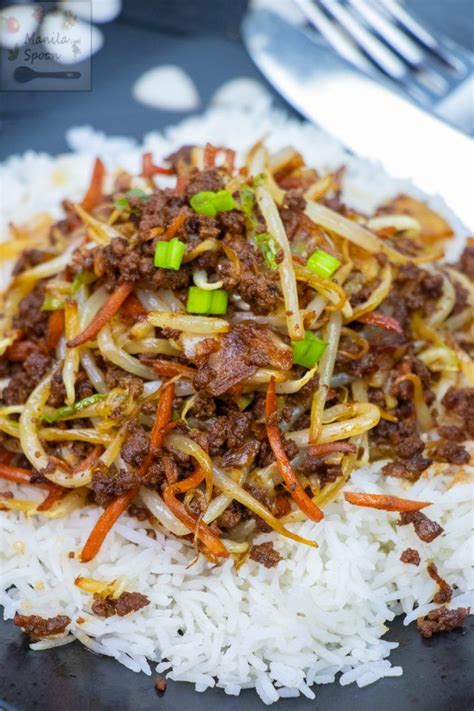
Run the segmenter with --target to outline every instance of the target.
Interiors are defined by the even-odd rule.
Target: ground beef
[[[52,257],[52,255],[46,251],[35,248],[31,249],[27,249],[23,250],[12,271],[12,276],[17,276],[23,272],[46,261]]]
[[[63,380],[62,370],[59,369],[54,372],[52,377],[50,393],[47,404],[52,407],[56,408],[60,407],[65,403],[66,391]]]
[[[430,576],[438,585],[439,589],[433,597],[433,602],[440,604],[443,604],[451,602],[453,591],[450,585],[438,574],[437,566],[432,562],[427,565],[427,570]]]
[[[165,694],[167,687],[167,682],[166,678],[162,676],[158,676],[155,680],[154,686],[156,691],[157,695],[161,697]]]
[[[24,615],[16,614],[14,620],[15,625],[22,628],[25,633],[34,639],[63,634],[67,626],[70,624],[71,620],[68,616],[60,615],[50,618],[43,618],[37,615]]]
[[[213,168],[200,171],[198,169],[194,169],[191,173],[186,188],[186,196],[189,201],[193,195],[203,191],[218,191],[224,189],[224,176],[223,171],[218,168]]]
[[[228,244],[238,255],[241,265],[240,277],[236,277],[233,266],[226,260],[220,260],[217,269],[217,274],[224,282],[224,287],[229,290],[234,288],[244,301],[248,303],[255,314],[267,314],[276,309],[282,300],[277,285],[277,272],[270,270],[266,265],[261,252],[255,249],[245,236],[232,234],[225,237],[223,241]]]
[[[143,389],[143,381],[138,377],[130,374],[118,367],[107,362],[105,372],[105,381],[109,390],[117,387],[128,391],[128,392],[134,400],[138,398],[142,395]]]
[[[465,620],[471,609],[461,607],[454,609],[448,609],[445,605],[440,608],[430,611],[427,616],[418,618],[417,621],[417,627],[421,635],[426,638],[430,638],[435,634],[454,630],[463,626]]]
[[[165,161],[170,164],[177,173],[181,171],[177,170],[182,167],[190,167],[192,163],[192,153],[194,146],[190,145],[184,145],[177,150],[166,157]]]
[[[419,552],[415,549],[409,547],[401,553],[400,558],[401,562],[405,564],[411,564],[417,566],[419,566],[421,560]]]
[[[34,288],[31,293],[21,300],[18,307],[18,312],[13,319],[13,328],[21,330],[24,339],[35,340],[45,337],[47,332],[49,317],[49,312],[41,310],[45,294],[45,290],[44,283],[40,282]]]
[[[292,355],[290,350],[276,345],[270,328],[250,322],[244,322],[238,324],[234,324],[230,331],[221,338],[217,349],[204,360],[200,359],[198,370],[194,378],[194,385],[197,390],[203,390],[214,396],[220,396],[243,380],[252,376],[259,367],[272,367],[281,370],[290,370],[292,363]]]
[[[44,376],[51,366],[51,359],[43,350],[44,344],[42,340],[37,343],[32,343],[33,348],[26,357],[22,364],[16,364],[11,373],[11,377],[10,381],[3,391],[2,398],[6,405],[21,404],[25,402],[31,392]]]
[[[341,475],[342,471],[340,465],[336,464],[330,464],[326,463],[323,457],[312,454],[310,448],[304,452],[297,470],[305,474],[317,474],[322,485],[324,483],[333,482]]]
[[[455,414],[462,419],[467,431],[469,435],[474,436],[474,387],[464,388],[458,388],[450,387],[443,398],[442,403],[446,410]]]
[[[251,435],[252,429],[253,418],[251,413],[233,411],[226,415],[213,418],[209,421],[209,431],[211,435],[209,438],[209,455],[214,456],[240,448],[244,443],[247,437]]]
[[[112,500],[118,496],[123,494],[138,485],[138,479],[136,475],[128,470],[122,469],[116,474],[111,474],[109,470],[99,462],[98,462],[94,468],[91,486],[95,503],[105,507]]]
[[[141,593],[133,592],[123,592],[117,600],[110,597],[104,599],[97,593],[93,595],[92,612],[98,616],[107,618],[116,615],[122,617],[132,612],[135,612],[150,604],[149,598]]]
[[[266,542],[252,547],[249,558],[263,565],[267,568],[271,568],[276,567],[282,558],[278,552],[274,550],[272,542]]]
[[[135,468],[138,468],[143,462],[149,448],[149,436],[145,429],[133,423],[128,427],[127,436],[121,450],[121,455],[125,462]]]
[[[444,530],[437,522],[431,520],[422,511],[418,511],[414,512],[402,512],[397,523],[400,527],[412,523],[418,537],[424,542],[429,543],[439,536]]]
[[[237,525],[241,521],[242,517],[242,509],[241,505],[234,501],[226,508],[226,509],[216,521],[218,528],[223,530],[230,529]]]
[[[457,268],[459,271],[465,274],[474,282],[474,243],[471,243],[465,248],[460,258]]]
[[[252,464],[260,449],[260,443],[254,440],[245,443],[239,447],[232,451],[226,451],[222,458],[222,465],[226,468],[234,467],[241,468],[249,468]]]
[[[443,426],[439,426],[437,429],[440,436],[441,437],[452,442],[460,442],[465,441],[466,437],[463,431],[459,427],[452,425],[447,425]]]
[[[463,311],[469,306],[469,291],[465,288],[456,280],[452,282],[455,290],[456,300],[450,315],[455,315]]]
[[[467,450],[463,446],[451,441],[444,441],[437,446],[433,454],[435,459],[458,465],[467,464],[470,460],[470,456]]]

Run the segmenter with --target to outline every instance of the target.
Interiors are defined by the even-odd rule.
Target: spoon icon
[[[39,72],[26,66],[21,66],[16,68],[13,75],[15,80],[21,83],[25,83],[38,78],[49,78],[72,79],[76,79],[81,77],[81,73],[76,71]]]

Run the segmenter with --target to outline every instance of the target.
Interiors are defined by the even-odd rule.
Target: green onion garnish
[[[157,243],[154,256],[154,265],[157,267],[179,271],[185,250],[185,244],[176,238],[174,238],[168,242],[161,241]]]
[[[92,272],[83,271],[79,271],[75,276],[73,281],[71,285],[71,294],[75,294],[79,289],[82,285],[87,285],[95,281],[96,277]]]
[[[275,270],[277,269],[277,263],[275,258],[278,251],[278,247],[274,239],[267,231],[263,233],[255,234],[255,239],[258,246],[262,253],[266,263],[270,269]]]
[[[310,331],[306,331],[305,334],[304,339],[300,341],[292,341],[293,357],[294,363],[311,369],[321,358],[327,346],[326,342],[321,340]]]
[[[342,263],[339,260],[330,254],[322,250],[317,250],[307,259],[306,267],[318,275],[323,278],[330,278]]]
[[[134,197],[142,199],[143,201],[147,201],[151,198],[151,194],[146,193],[142,190],[138,188],[134,188],[126,193],[124,196],[118,199],[114,202],[114,207],[119,210],[129,210],[130,206],[128,199]]]
[[[106,395],[101,393],[96,393],[77,402],[70,406],[66,406],[56,409],[52,413],[43,415],[43,420],[49,423],[52,423],[66,418],[75,413],[92,405],[106,397]]]
[[[251,225],[251,226],[255,227],[257,224],[257,220],[254,213],[255,201],[255,197],[253,188],[248,187],[243,187],[239,192],[239,196],[240,208]]]
[[[187,302],[187,309],[188,313],[201,314],[225,314],[227,310],[228,298],[228,293],[224,290],[217,290],[209,291],[195,286],[189,287]]]
[[[64,309],[64,302],[60,299],[51,295],[46,294],[41,308],[42,311],[54,311]]]
[[[232,210],[236,207],[235,201],[230,192],[225,190],[215,192],[209,191],[203,191],[193,195],[190,201],[191,206],[196,213],[213,217],[219,212],[224,212]]]

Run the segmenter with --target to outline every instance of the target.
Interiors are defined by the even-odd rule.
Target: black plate
[[[3,93],[1,158],[30,148],[56,153],[66,150],[64,132],[71,125],[89,124],[110,134],[140,137],[144,132],[160,128],[183,119],[183,113],[163,113],[142,106],[133,101],[130,91],[133,82],[145,69],[163,62],[181,64],[198,85],[204,106],[222,82],[234,76],[260,77],[237,38],[236,8],[232,17],[226,12],[220,14],[223,29],[220,34],[178,36],[145,29],[143,24],[160,26],[158,11],[153,18],[146,15],[149,3],[131,1],[126,4],[126,21],[104,27],[106,45],[92,63],[93,91],[85,93]],[[0,623],[0,708],[24,711],[39,709],[77,711],[111,709],[115,708],[170,711],[203,707],[210,711],[247,711],[266,708],[251,691],[243,692],[239,698],[227,697],[222,690],[211,690],[202,695],[196,693],[192,685],[170,683],[164,698],[158,698],[154,691],[152,678],[132,673],[113,660],[93,655],[77,643],[47,652],[33,652],[28,649],[28,641],[12,623]],[[404,666],[404,676],[383,680],[360,691],[354,686],[325,685],[316,688],[316,702],[301,698],[279,702],[277,711],[297,711],[317,708],[332,711],[350,707],[352,711],[379,709],[386,711],[470,711],[474,705],[474,692],[469,663],[472,656],[470,637],[465,631],[458,631],[427,641],[422,640],[413,626],[406,629],[398,619],[386,637],[401,644],[391,655],[392,663]],[[466,42],[472,37],[473,17],[469,0],[412,0],[411,4],[450,29],[453,37]],[[200,3],[202,27],[215,27],[216,15],[206,24],[204,13],[214,6],[228,7],[228,0],[210,0]],[[195,28],[193,11],[183,15],[187,24],[181,28],[190,33]],[[168,15],[166,29],[180,29],[179,18]],[[180,10],[189,9],[189,0],[180,0]],[[170,8],[169,0],[158,0],[161,8]],[[465,629],[474,629],[472,618]],[[235,0],[241,12],[243,0]]]

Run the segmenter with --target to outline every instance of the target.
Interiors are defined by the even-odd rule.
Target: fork
[[[366,72],[384,75],[417,102],[468,133],[474,131],[474,55],[445,37],[435,36],[417,20],[396,0],[294,0],[308,21],[340,55]]]

